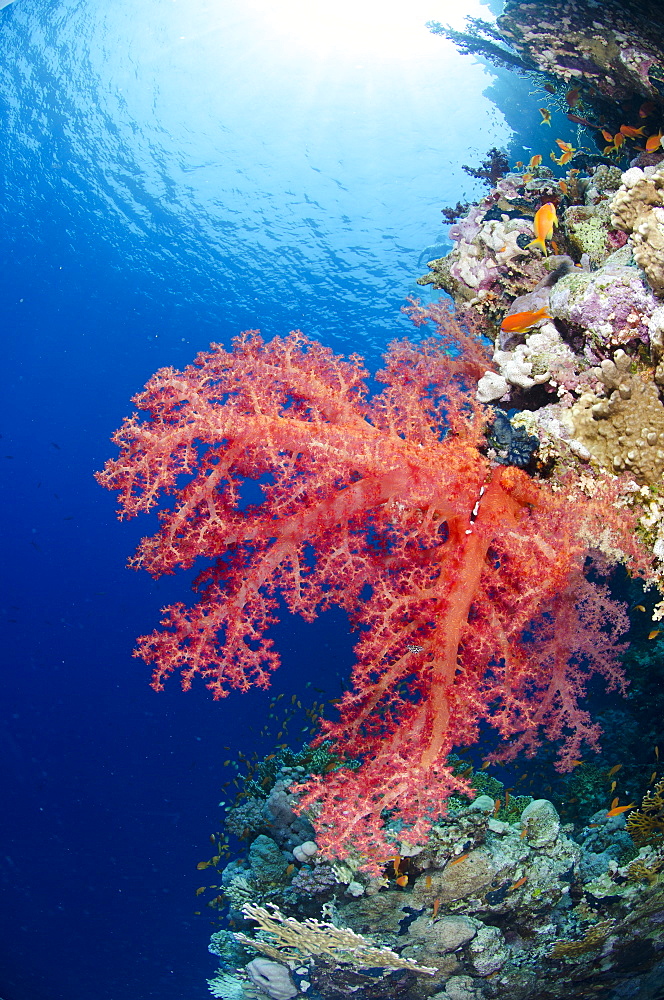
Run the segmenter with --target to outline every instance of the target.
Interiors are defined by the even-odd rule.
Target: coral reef
[[[522,60],[537,66],[541,72],[570,81],[583,80],[612,102],[623,101],[636,96],[664,103],[664,52],[660,27],[661,9],[656,0],[649,3],[606,0],[600,4],[587,0],[564,0],[554,5],[539,0],[507,0],[504,12],[498,19],[499,34]]]
[[[664,855],[656,844],[634,849],[626,829],[641,830],[637,822],[599,810],[572,836],[572,825],[564,826],[550,800],[525,798],[506,815],[508,795],[497,813],[492,796],[479,794],[472,803],[457,797],[446,816],[432,827],[427,842],[406,857],[394,856],[381,877],[370,877],[336,863],[336,885],[324,901],[315,902],[294,876],[289,888],[275,882],[240,909],[230,909],[236,929],[216,932],[209,950],[223,961],[210,986],[214,995],[248,1000],[260,974],[264,995],[332,1000],[350,995],[370,1000],[472,997],[478,1000],[507,996],[520,1000],[564,1000],[587,979],[595,986],[630,979],[633,988],[664,963],[664,944],[660,932],[664,900]],[[663,780],[644,801],[645,814],[660,815]],[[479,772],[471,780],[499,788],[497,780]],[[313,869],[327,865],[313,855]],[[636,952],[641,956],[637,968],[630,957]],[[263,958],[250,960],[257,951]]]

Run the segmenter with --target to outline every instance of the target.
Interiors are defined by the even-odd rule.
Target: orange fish
[[[425,878],[425,885],[427,889],[431,887],[432,883],[432,879],[431,875],[427,875]]]
[[[648,635],[648,639],[651,640],[655,638],[660,634],[661,630],[656,629],[651,631]]]
[[[518,880],[510,887],[509,891],[512,892],[526,883],[527,879],[527,876],[524,876]]]
[[[434,920],[437,915],[440,905],[440,898],[436,898],[433,902],[433,912],[432,916]]]
[[[630,126],[624,125],[620,125],[620,133],[625,136],[629,138],[635,138],[644,135],[646,127],[644,126],[637,128]]]
[[[541,310],[519,312],[510,314],[505,317],[501,325],[501,331],[505,333],[524,333],[543,319],[551,317],[546,308],[539,309]]]
[[[611,801],[610,809],[614,809],[618,804],[619,800],[618,796]]]
[[[533,174],[531,173],[524,173],[521,177],[521,182],[526,185],[529,181],[533,179]]]
[[[601,132],[602,135],[606,141],[612,143],[613,141],[613,134],[606,130],[602,129]]]
[[[634,803],[630,803],[630,804],[622,806],[618,806],[611,809],[607,812],[605,818],[609,818],[614,817],[634,807]]]
[[[551,111],[546,108],[539,108],[540,113],[542,116],[542,120],[540,124],[546,124],[551,125]]]
[[[572,767],[576,767],[581,765],[585,762],[582,760],[572,760],[571,763]]]
[[[534,154],[531,158],[528,164],[528,169],[532,170],[537,167],[542,163],[542,154]]]
[[[527,836],[528,832],[528,828],[524,826],[520,834],[520,839],[524,839]]]
[[[654,751],[656,759],[659,763],[659,747],[657,746],[655,746]]]
[[[610,768],[610,769],[607,773],[607,777],[611,777],[615,774],[621,769],[623,765],[621,764],[617,764]]]
[[[555,139],[556,143],[563,152],[569,152],[575,149],[572,144],[560,139]]]
[[[450,866],[458,864],[463,861],[470,855],[468,851],[449,862]]]
[[[396,880],[396,884],[401,887],[405,887],[408,883],[408,875],[400,875]]]
[[[625,137],[620,131],[613,136],[613,140],[614,146],[616,150],[620,148],[624,143],[625,141]]]
[[[535,239],[526,245],[526,250],[532,246],[536,246],[542,249],[543,253],[547,256],[546,240],[550,240],[553,235],[553,228],[558,225],[558,221],[555,207],[552,202],[547,202],[539,208],[534,217],[534,227]]]
[[[570,162],[573,157],[576,150],[570,150],[561,154],[561,155],[556,162],[561,166],[565,165]]]
[[[617,786],[617,782],[615,780],[611,782],[610,791],[610,793],[614,792]]]
[[[564,179],[560,179],[558,183],[561,191],[566,197],[568,194],[568,184]]]
[[[655,106],[654,102],[650,101],[645,101],[640,107],[638,111],[639,118],[645,118],[649,116],[655,110]]]

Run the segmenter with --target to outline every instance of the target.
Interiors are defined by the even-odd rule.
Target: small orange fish
[[[624,765],[620,764],[618,764],[611,767],[611,768],[607,773],[607,777],[611,777],[617,773],[622,767]]]
[[[558,221],[555,206],[550,202],[546,202],[537,211],[534,217],[534,227],[535,239],[526,245],[526,249],[535,246],[540,248],[546,256],[547,255],[546,240],[550,240],[553,235],[553,228],[558,225]]]
[[[638,610],[642,612],[645,612],[646,610],[645,606],[641,605],[636,605],[633,610]]]
[[[506,788],[505,795],[505,809],[507,809],[509,805],[510,797],[509,789],[508,791]]]
[[[435,920],[436,915],[437,916],[440,905],[440,898],[436,898],[433,902],[433,912],[432,916]]]
[[[583,760],[572,760],[571,763],[572,767],[576,767],[581,765],[584,763]]]
[[[520,834],[520,839],[523,839],[527,836],[528,832],[527,827],[524,826]]]
[[[202,861],[204,862],[199,862],[196,866],[198,870],[202,870],[206,868],[210,865],[210,862],[206,861]]]
[[[651,640],[657,637],[661,632],[661,630],[656,629],[651,631],[650,631],[648,635],[648,639]]]
[[[533,179],[533,174],[531,173],[524,173],[521,178],[521,183],[526,184]]]
[[[631,809],[634,807],[634,803],[630,803],[630,804],[622,806],[618,806],[611,809],[606,813],[606,818],[611,818]]]
[[[292,863],[287,866],[285,873],[287,877],[289,875],[295,870],[295,864]]]
[[[651,101],[645,101],[640,107],[638,111],[639,118],[645,118],[649,116],[655,109],[656,105]]]
[[[469,856],[469,852],[466,852],[449,862],[450,866],[458,864],[465,860]]]
[[[654,750],[655,756],[657,761],[659,761],[659,747],[657,746],[655,746]]]
[[[610,132],[606,130],[602,129],[601,132],[602,135],[606,141],[612,143],[613,141],[613,134]]]
[[[566,197],[568,194],[568,184],[564,179],[560,179],[558,183],[561,191]]]
[[[400,875],[396,880],[396,884],[401,887],[405,887],[408,883],[408,875]]]
[[[652,785],[656,779],[657,773],[656,771],[652,773],[650,778],[649,785]]]
[[[624,136],[631,138],[635,138],[644,135],[646,129],[645,125],[638,128],[626,125],[620,125],[620,133]]]
[[[617,150],[625,143],[625,137],[620,131],[613,136],[613,141],[615,149]]]
[[[196,889],[196,896],[200,896],[203,892],[205,892],[206,887],[200,887]]]
[[[501,331],[507,333],[524,333],[543,319],[551,317],[546,308],[543,308],[535,311],[527,311],[508,314],[503,320],[501,327]]]
[[[527,876],[524,876],[518,880],[510,887],[509,891],[512,892],[525,884],[527,880]]]
[[[528,164],[528,169],[532,170],[539,166],[542,162],[542,154],[534,154],[531,158]]]
[[[551,125],[551,111],[546,108],[539,108],[540,113],[542,117],[542,120],[540,124],[546,124]]]
[[[572,144],[560,139],[555,139],[556,143],[563,152],[569,152],[575,149]]]
[[[515,168],[515,170],[521,170],[524,166],[523,162],[519,160],[520,161],[516,161]]]
[[[610,793],[614,792],[617,786],[617,783],[614,779],[614,781],[612,781],[610,788]]]
[[[501,806],[501,802],[500,798],[496,798],[494,802],[494,806],[493,815],[495,816],[499,811]]]
[[[432,879],[431,875],[427,875],[425,878],[425,885],[428,890],[431,887],[432,883]]]
[[[619,800],[618,796],[611,801],[610,809],[614,809],[618,804]]]

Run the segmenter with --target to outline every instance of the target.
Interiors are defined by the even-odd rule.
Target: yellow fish
[[[539,108],[540,113],[542,116],[542,120],[540,124],[546,124],[551,125],[551,111],[546,108]]]
[[[552,239],[554,226],[558,226],[558,221],[555,207],[552,202],[547,202],[539,208],[534,217],[534,227],[535,239],[526,245],[526,250],[532,246],[536,246],[542,249],[543,253],[547,256],[546,240]]]

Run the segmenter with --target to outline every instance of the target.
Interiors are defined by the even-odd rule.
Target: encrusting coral
[[[649,283],[657,295],[664,296],[664,163],[658,167],[647,167],[642,170],[633,166],[623,175],[622,184],[613,199],[611,221],[613,226],[629,234],[635,261],[644,272]]]
[[[583,394],[569,412],[573,427],[573,436],[606,468],[612,469],[617,475],[627,471],[639,484],[655,484],[661,481],[664,470],[664,406],[659,397],[658,389],[653,381],[645,382],[637,376],[630,373],[630,360],[623,350],[617,350],[613,361],[605,359],[598,368],[592,370],[604,386],[604,393],[600,396],[590,393]]]

